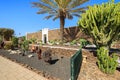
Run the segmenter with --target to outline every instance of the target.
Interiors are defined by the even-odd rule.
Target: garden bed
[[[78,48],[71,47],[59,46],[41,46],[40,48],[42,51],[43,52],[48,48],[49,48],[53,51],[51,53],[52,55],[52,59],[53,61],[51,65],[47,64],[42,60],[38,60],[37,54],[35,53],[30,53],[30,52],[26,55],[33,54],[34,57],[28,58],[28,56],[23,56],[20,54],[11,54],[6,50],[0,49],[0,55],[1,55],[12,60],[12,61],[16,62],[25,67],[45,77],[49,79],[50,80],[69,80],[70,78],[70,57],[74,54],[75,54],[76,51],[80,49]],[[93,47],[92,49],[86,48],[87,49],[83,49],[82,52],[83,57],[87,58],[86,59],[85,61],[83,58],[83,61],[82,65],[78,79],[79,80],[89,80],[87,79],[94,80],[99,80],[97,79],[104,80],[120,80],[120,69],[116,70],[115,73],[116,74],[111,75],[107,75],[101,72],[98,68],[96,64],[97,59],[95,55],[91,52],[88,52],[91,51],[92,50],[93,52]],[[119,51],[117,51],[113,50],[116,52],[120,53]],[[88,51],[86,50],[90,50]],[[91,73],[92,71],[92,75]]]
[[[64,49],[64,50],[59,48],[55,49],[57,48],[44,47],[40,47],[42,50],[43,53],[47,48],[50,48],[52,51],[52,62],[51,64],[47,64],[43,61],[45,60],[40,59],[42,60],[39,60],[38,57],[36,53],[30,53],[30,52],[25,56],[20,55],[22,54],[10,54],[10,52],[6,50],[2,49],[0,49],[0,55],[12,60],[13,61],[18,63],[25,67],[27,67],[27,68],[36,72],[47,78],[49,78],[49,80],[68,80],[70,77],[70,56],[76,52],[76,50]],[[27,56],[29,55],[31,54],[34,56],[30,58]]]

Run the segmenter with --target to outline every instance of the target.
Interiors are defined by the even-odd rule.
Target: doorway
[[[47,41],[47,37],[45,33],[44,35],[44,42],[46,45]]]

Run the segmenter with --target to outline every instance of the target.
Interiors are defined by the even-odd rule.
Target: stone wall
[[[48,33],[48,40],[60,40],[60,33],[59,29],[54,29],[56,30],[50,30]]]
[[[79,27],[68,27],[70,28],[65,28],[64,31],[64,39],[67,41],[73,41],[71,40],[77,39],[77,40],[81,38],[90,39],[90,37],[89,37],[82,32]],[[58,29],[54,29],[56,30],[49,30],[48,33],[48,41],[53,40],[60,40],[60,30]],[[34,39],[42,40],[42,30],[41,32],[29,33],[27,35],[27,39],[36,38]]]
[[[42,51],[43,52],[47,50],[48,49],[52,50],[51,51],[52,56],[53,55],[57,55],[59,57],[70,57],[74,55],[76,53],[77,49],[80,49],[78,48],[72,48],[74,47],[68,48],[68,46],[66,50],[66,47],[62,46],[61,47],[57,46],[51,47],[53,46],[40,46],[40,48]],[[76,50],[75,51],[75,49],[76,49]]]
[[[33,38],[38,40],[42,40],[42,32],[36,32],[34,33],[28,33],[27,35],[27,39],[32,39]]]

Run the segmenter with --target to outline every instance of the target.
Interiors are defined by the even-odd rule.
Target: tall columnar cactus
[[[82,18],[80,19],[78,23],[79,27],[83,29],[83,31],[84,31],[93,38],[94,42],[97,46],[99,49],[97,51],[98,62],[98,66],[103,72],[108,73],[113,73],[115,70],[117,66],[117,62],[116,61],[117,57],[114,55],[113,54],[111,58],[108,54],[109,53],[108,46],[109,48],[113,40],[117,39],[118,35],[119,33],[120,35],[120,3],[116,3],[115,5],[114,0],[112,0],[112,2],[105,3],[101,5],[98,5],[90,6],[89,5],[88,10],[85,11],[87,12],[82,14]]]
[[[83,31],[84,31],[94,39],[94,43],[99,47],[104,46],[110,46],[110,45],[114,39],[115,40],[118,36],[118,33],[120,33],[120,3],[115,4],[114,2],[110,2],[106,3],[101,4],[103,5],[99,5],[89,6],[87,11],[86,9],[86,13],[83,13],[82,16],[78,22],[79,27],[83,29]]]
[[[114,54],[111,55],[113,56],[108,56],[107,53],[108,53],[108,49],[104,48],[106,47],[101,47],[101,48],[97,50],[97,55],[98,59],[97,64],[98,62],[98,66],[102,72],[103,71],[105,73],[111,74],[115,72],[114,71],[116,70],[116,68],[118,65],[117,61],[118,57]]]

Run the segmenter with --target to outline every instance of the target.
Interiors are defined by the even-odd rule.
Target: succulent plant
[[[119,33],[120,33],[120,3],[116,3],[116,4],[112,2],[107,2],[109,3],[105,3],[101,5],[98,5],[90,6],[89,5],[88,10],[85,11],[87,12],[82,14],[82,19],[81,17],[78,23],[79,27],[83,29],[83,31],[84,31],[93,38],[94,42],[98,47],[105,46],[110,46],[112,42],[113,41],[117,38]]]

